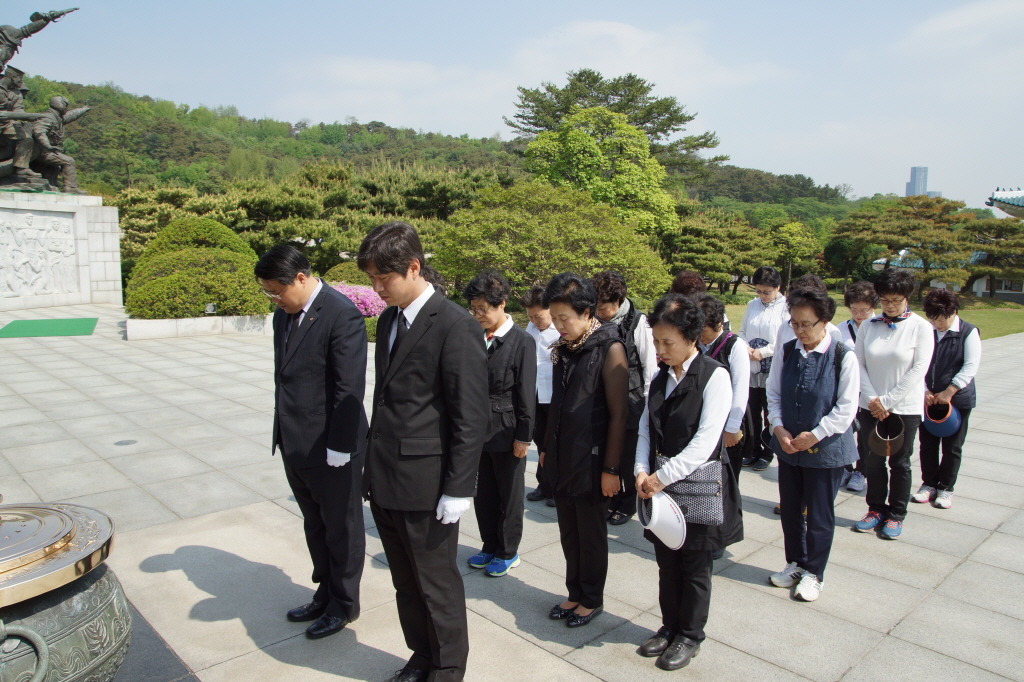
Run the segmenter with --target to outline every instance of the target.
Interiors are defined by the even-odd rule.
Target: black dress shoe
[[[407,667],[397,672],[393,676],[388,679],[387,682],[426,682],[429,676],[428,672],[412,668]]]
[[[742,467],[749,467],[753,465],[759,458],[756,456],[747,457],[743,458],[742,463]]]
[[[303,622],[315,620],[325,613],[327,603],[311,602],[291,610],[287,614],[288,620],[294,622]]]
[[[307,637],[311,639],[317,639],[329,636],[343,629],[350,621],[346,619],[325,613],[311,625],[307,628],[306,633]]]
[[[724,556],[724,549],[720,549],[712,551],[712,559],[716,561],[721,560]]]
[[[640,645],[639,650],[640,655],[646,657],[657,657],[662,654],[672,641],[674,635],[671,629],[663,626],[659,629],[657,633]]]
[[[608,523],[613,526],[618,526],[623,525],[630,520],[631,516],[620,512],[615,512],[608,518]]]
[[[770,462],[764,458],[759,458],[751,467],[753,471],[758,471],[758,472],[766,470],[770,466]]]
[[[699,654],[700,644],[688,638],[678,634],[673,641],[659,657],[655,664],[658,668],[669,671],[681,669],[689,664],[690,660]]]
[[[575,612],[567,618],[567,627],[572,628],[580,627],[586,625],[603,612],[603,606],[598,606],[589,614],[585,616],[578,615]]]
[[[567,609],[563,609],[560,604],[556,604],[549,613],[549,618],[553,620],[562,620],[574,615],[574,608]]]
[[[546,494],[538,488],[531,492],[526,495],[526,499],[533,502],[541,501],[546,499]]]
[[[546,505],[549,507],[555,507],[556,503],[553,497],[550,497],[546,499]]]

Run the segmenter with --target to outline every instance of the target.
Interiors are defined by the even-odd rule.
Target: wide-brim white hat
[[[638,498],[637,506],[638,512],[638,519],[643,527],[655,534],[662,543],[672,550],[678,550],[683,546],[686,536],[686,527],[685,518],[679,507],[669,495],[663,492],[659,492],[649,499]]]

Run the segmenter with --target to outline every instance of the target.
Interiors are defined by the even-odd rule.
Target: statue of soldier
[[[31,134],[32,123],[0,117],[0,177],[7,178],[13,173],[14,177],[6,182],[25,183],[34,183],[41,182],[41,176],[29,169],[34,146],[33,138]],[[23,93],[27,90],[23,80],[24,72],[10,65],[0,79],[0,112],[24,114],[25,110]]]
[[[40,31],[52,22],[79,8],[73,8],[67,10],[42,13],[36,12],[30,18],[31,23],[19,28],[9,25],[0,25],[0,68],[7,64],[19,50],[24,39]]]
[[[59,172],[63,178],[63,193],[88,194],[78,187],[76,166],[73,158],[64,153],[65,125],[79,118],[89,111],[92,107],[85,107],[69,110],[69,101],[61,95],[50,99],[50,109],[34,124],[33,133],[35,144],[34,162],[45,169],[44,175],[53,186],[57,184],[56,176]]]

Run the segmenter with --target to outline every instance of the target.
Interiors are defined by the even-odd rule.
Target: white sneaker
[[[937,496],[933,502],[933,507],[944,509],[951,509],[953,492],[949,490],[942,490],[938,492]]]
[[[795,592],[797,599],[807,602],[815,601],[823,588],[823,583],[817,579],[815,575],[804,571]]]
[[[846,486],[847,490],[854,492],[863,492],[867,485],[865,476],[860,471],[854,471]]]
[[[796,584],[806,572],[794,562],[790,562],[783,570],[770,576],[770,580],[773,585],[782,588],[789,588]]]
[[[937,494],[937,490],[930,486],[922,485],[917,492],[911,496],[911,500],[916,503],[928,503],[935,499]]]
[[[852,478],[853,472],[848,471],[844,471],[839,488],[845,488],[848,484]]]

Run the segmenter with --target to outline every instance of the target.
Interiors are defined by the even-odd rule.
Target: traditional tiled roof
[[[1019,186],[1016,190],[1006,189],[997,189],[986,203],[987,206],[994,207],[999,209],[1015,217],[1024,218],[1024,193]]]
[[[923,269],[923,261],[919,258],[908,256],[908,250],[905,249],[900,251],[897,257],[889,259],[889,266],[902,269],[910,269],[919,270]],[[974,251],[969,260],[970,264],[976,264],[983,260],[987,254],[982,251]],[[872,264],[884,267],[887,258],[880,258],[872,262]],[[944,269],[944,266],[933,266],[931,270],[939,270]]]

